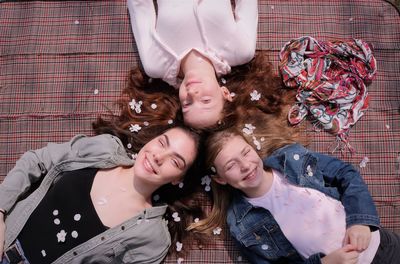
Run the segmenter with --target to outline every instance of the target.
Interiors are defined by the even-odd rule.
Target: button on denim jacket
[[[6,218],[5,248],[11,245],[15,240],[33,211],[54,182],[58,180],[63,171],[75,170],[89,167],[96,168],[112,168],[118,166],[133,166],[133,160],[129,158],[120,140],[112,135],[105,134],[93,137],[87,137],[79,134],[68,142],[60,144],[50,143],[44,148],[27,152],[17,161],[16,165],[8,174],[0,186],[0,207],[8,212]],[[155,207],[149,208],[117,226],[109,229],[70,250],[55,260],[52,264],[79,263],[160,263],[168,252],[171,240],[166,221],[163,217],[167,205]],[[32,185],[40,181],[40,186],[31,193],[28,197],[24,198]],[[32,238],[32,244],[36,239]]]
[[[292,144],[279,149],[263,160],[265,167],[274,169],[282,173],[287,180],[294,185],[316,189],[329,196],[341,201],[344,206],[346,215],[346,227],[357,224],[370,226],[373,231],[379,228],[379,218],[371,196],[366,185],[358,172],[353,166],[333,157],[311,151],[298,144]],[[227,222],[232,236],[244,255],[253,263],[320,263],[324,253],[318,252],[304,260],[284,235],[275,219],[267,209],[252,206],[239,191],[233,195],[233,199],[227,214]]]

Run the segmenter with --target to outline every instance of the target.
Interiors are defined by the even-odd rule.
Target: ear
[[[217,175],[215,175],[211,178],[214,180],[219,184],[224,185],[228,184],[227,183],[226,181],[219,176]]]
[[[234,101],[233,100],[233,99],[230,92],[227,87],[223,86],[221,86],[222,96],[223,94],[224,99],[225,99],[230,102]]]

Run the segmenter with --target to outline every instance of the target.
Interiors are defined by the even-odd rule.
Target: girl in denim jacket
[[[291,132],[280,124],[271,122],[263,137],[258,137],[255,132],[258,128],[247,126],[242,131],[253,139],[251,143],[241,133],[233,129],[215,133],[207,141],[207,159],[214,173],[213,180],[213,189],[214,205],[211,214],[204,220],[190,227],[200,232],[208,233],[218,226],[223,226],[226,219],[232,237],[248,260],[253,263],[394,263],[400,258],[400,237],[392,232],[379,228],[379,220],[375,206],[366,186],[359,174],[351,165],[333,157],[310,151],[293,141]],[[264,150],[265,158],[261,159],[252,144],[259,150]]]

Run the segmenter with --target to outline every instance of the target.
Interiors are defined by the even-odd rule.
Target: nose
[[[250,168],[250,163],[244,160],[242,160],[240,164],[241,167],[240,168],[241,172],[247,172]]]
[[[158,152],[153,154],[153,156],[155,163],[159,166],[161,166],[168,156],[170,154],[166,151],[158,151]]]

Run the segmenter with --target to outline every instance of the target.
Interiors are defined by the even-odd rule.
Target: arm
[[[11,209],[21,196],[29,190],[32,184],[42,179],[55,164],[59,162],[79,155],[79,145],[89,139],[82,135],[75,136],[70,142],[60,144],[50,143],[45,147],[37,150],[32,150],[24,153],[16,163],[15,167],[9,172],[0,187],[0,208],[7,212]]]
[[[337,188],[340,194],[340,199],[344,207],[346,214],[346,224],[347,228],[353,225],[369,225],[373,231],[379,228],[379,219],[375,205],[366,185],[358,171],[350,164],[330,156],[314,152],[313,154],[318,160],[318,169],[322,172],[325,183],[327,185]]]
[[[241,38],[245,37],[245,42],[242,43],[246,45],[240,48],[245,48],[247,54],[246,56],[248,61],[254,57],[256,46],[257,37],[258,15],[258,0],[236,0],[235,3],[235,11],[234,11],[236,23],[238,29],[239,37]]]
[[[141,62],[145,71],[147,75],[154,78],[158,78],[163,76],[157,76],[157,73],[153,73],[152,66],[154,63],[151,56],[152,51],[150,49],[153,45],[152,33],[155,29],[156,25],[156,14],[154,5],[153,1],[145,0],[128,0],[127,4],[130,16],[131,25],[134,37],[137,47]]]

